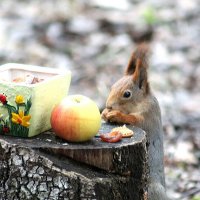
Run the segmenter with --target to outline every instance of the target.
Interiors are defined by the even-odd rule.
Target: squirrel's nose
[[[113,104],[109,102],[106,103],[106,108],[110,110],[113,108]]]
[[[112,110],[115,104],[115,103],[112,98],[112,96],[109,96],[106,103],[106,108],[110,110]]]

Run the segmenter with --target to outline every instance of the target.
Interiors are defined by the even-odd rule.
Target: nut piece
[[[122,138],[122,134],[118,131],[111,131],[110,133],[102,134],[100,136],[101,140],[104,142],[114,143],[119,142]]]
[[[112,129],[111,132],[113,132],[117,131],[121,133],[123,138],[125,138],[133,136],[134,132],[128,128],[127,129],[126,125],[122,125],[124,126],[117,127]]]
[[[18,77],[12,80],[13,82],[18,83],[33,84],[39,83],[40,82],[44,80],[42,79],[41,79],[31,74],[27,74],[26,76],[22,77]]]

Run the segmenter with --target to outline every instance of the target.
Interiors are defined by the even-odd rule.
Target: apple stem
[[[79,99],[75,99],[76,102],[79,103],[80,103],[80,100]]]

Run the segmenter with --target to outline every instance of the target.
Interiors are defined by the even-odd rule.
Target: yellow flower
[[[15,101],[17,104],[21,104],[24,103],[24,97],[21,95],[17,95],[15,99]]]
[[[19,113],[20,114],[14,113],[12,113],[12,122],[16,124],[19,124],[25,127],[26,127],[30,126],[30,122],[28,121],[32,118],[31,117],[30,115],[24,115],[24,111],[20,110]]]

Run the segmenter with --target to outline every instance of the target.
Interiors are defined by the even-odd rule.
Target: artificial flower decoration
[[[7,104],[7,99],[6,95],[2,94],[0,94],[0,101],[3,105]]]
[[[2,129],[3,133],[9,133],[10,129],[9,131],[9,126],[8,128],[5,124],[5,126],[3,126],[3,131]]]
[[[30,122],[28,121],[32,118],[31,117],[30,115],[24,115],[24,111],[20,110],[19,113],[20,114],[14,113],[12,113],[12,122],[16,124],[19,124],[25,127],[26,127],[30,126]]]
[[[24,97],[21,95],[17,95],[15,99],[15,102],[18,104],[23,104],[24,102]]]
[[[4,94],[0,94],[0,101],[3,105],[4,108],[7,109],[8,116],[0,114],[0,134],[7,134],[11,135],[24,137],[28,137],[30,122],[31,116],[29,113],[32,103],[30,97],[25,103],[24,97],[21,95],[17,95],[15,98],[15,100],[16,106],[10,105],[7,100],[7,96]]]

